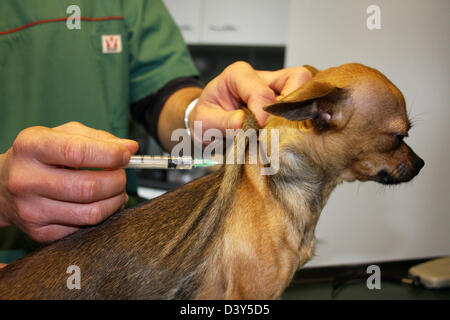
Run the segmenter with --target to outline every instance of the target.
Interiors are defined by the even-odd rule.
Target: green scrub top
[[[29,126],[41,126],[54,127],[70,121],[78,121],[89,127],[105,130],[121,138],[127,138],[129,122],[129,106],[156,91],[175,78],[198,75],[181,35],[168,12],[160,0],[78,0],[1,0],[0,5],[0,153],[8,150],[19,132]],[[13,246],[11,236],[1,237],[11,229],[0,230],[0,262],[9,262],[1,253]],[[78,12],[80,29],[67,27],[76,25]],[[12,258],[16,258],[22,254],[16,252]]]

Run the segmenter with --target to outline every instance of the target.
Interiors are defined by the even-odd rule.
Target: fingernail
[[[117,141],[129,149],[132,149],[139,148],[139,146],[138,142],[133,140],[127,139],[120,139]]]
[[[129,152],[124,152],[123,155],[123,163],[122,161],[123,166],[125,166],[129,163],[130,159],[131,156]]]
[[[138,144],[137,141],[129,139],[120,139],[120,141],[127,143]]]

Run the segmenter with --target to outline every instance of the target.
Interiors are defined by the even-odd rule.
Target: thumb
[[[198,116],[194,117],[194,121],[202,120],[202,127],[203,131],[213,128],[218,129],[224,134],[226,134],[226,129],[238,129],[242,127],[245,118],[245,114],[243,110],[232,110],[228,111],[220,108],[206,108],[209,110],[204,110],[203,112],[199,112]]]
[[[101,130],[91,128],[84,125],[78,122],[73,121],[56,127],[53,130],[65,132],[74,135],[72,134],[88,137],[96,140],[100,140],[104,141],[117,143],[123,146],[128,149],[131,154],[135,154],[139,147],[138,143],[136,141],[128,139],[121,139],[108,132]]]
[[[134,154],[138,151],[139,147],[139,146],[138,142],[133,140],[127,139],[112,139],[111,142],[114,142],[120,144],[126,148],[127,148],[130,153],[130,154]]]

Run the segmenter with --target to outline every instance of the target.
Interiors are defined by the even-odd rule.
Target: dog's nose
[[[419,157],[415,157],[414,162],[413,161],[414,169],[415,167],[417,173],[423,168],[425,164],[424,160]]]

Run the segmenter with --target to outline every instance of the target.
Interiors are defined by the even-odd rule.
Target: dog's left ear
[[[292,121],[297,121],[309,119],[313,120],[315,125],[319,130],[328,126],[333,120],[333,116],[336,116],[337,111],[336,106],[338,101],[343,98],[344,90],[333,85],[327,82],[312,80],[293,92],[280,101],[268,106],[264,107],[264,110],[271,114],[282,117]]]

